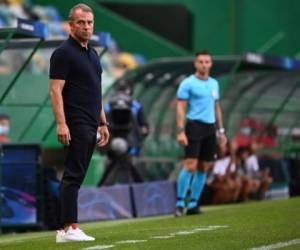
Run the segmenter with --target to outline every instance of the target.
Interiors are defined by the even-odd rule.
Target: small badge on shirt
[[[214,99],[215,100],[216,100],[218,96],[217,95],[217,91],[216,90],[212,90],[212,95]]]

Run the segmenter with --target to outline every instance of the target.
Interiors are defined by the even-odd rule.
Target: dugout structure
[[[299,136],[300,120],[299,113],[300,101],[299,97],[300,93],[300,61],[285,57],[277,57],[254,53],[246,53],[240,56],[214,56],[214,66],[211,75],[219,80],[221,91],[221,103],[227,135],[231,138],[237,137],[249,140],[255,136],[263,143],[262,153],[275,154],[287,157],[299,157]],[[181,80],[194,72],[193,63],[193,58],[166,58],[152,61],[147,65],[125,75],[120,81],[126,81],[134,87],[134,98],[141,102],[143,106],[152,131],[143,145],[141,163],[144,173],[148,172],[147,180],[157,180],[171,178],[170,174],[176,167],[178,160],[182,155],[182,150],[176,141],[176,123],[175,119],[176,91]]]
[[[40,221],[42,203],[40,195],[41,184],[40,167],[40,145],[23,145],[5,144],[1,145],[0,168],[0,184],[1,192],[0,205],[1,209],[0,214],[0,232],[3,224],[5,227],[26,226],[37,226]],[[23,45],[21,43],[28,43],[32,49],[28,55],[22,67],[15,73],[10,81],[1,81],[1,91],[0,104],[4,101],[17,81],[21,74],[32,58],[36,51],[47,37],[47,29],[45,25],[39,22],[33,23],[29,21],[19,19],[16,28],[4,28],[0,29],[0,54],[7,48],[15,48]]]

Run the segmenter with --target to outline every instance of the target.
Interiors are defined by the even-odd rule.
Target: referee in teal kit
[[[212,59],[210,54],[205,51],[196,53],[194,64],[196,72],[182,81],[177,91],[177,112],[176,116],[177,130],[177,142],[185,147],[184,165],[178,176],[177,185],[177,198],[175,216],[182,216],[187,205],[186,215],[199,214],[198,202],[204,187],[206,180],[206,174],[212,163],[215,159],[217,144],[217,135],[220,144],[225,144],[227,140],[223,126],[221,109],[219,103],[219,85],[216,79],[209,76],[212,65]],[[191,190],[188,204],[185,204],[188,189]],[[185,126],[185,119],[187,120]]]

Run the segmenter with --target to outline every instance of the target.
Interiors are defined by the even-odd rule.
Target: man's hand
[[[63,144],[64,145],[69,145],[71,138],[69,129],[67,125],[68,124],[62,123],[64,124],[57,124],[57,128],[56,131],[59,142]]]
[[[183,132],[179,133],[177,135],[177,142],[181,145],[186,146],[188,145],[188,141],[185,133]]]
[[[99,126],[98,128],[98,132],[100,135],[100,139],[98,143],[97,144],[98,147],[102,147],[106,145],[108,143],[109,139],[109,132],[107,126]]]
[[[230,154],[233,155],[237,152],[238,148],[238,145],[236,141],[234,140],[233,139],[230,143]]]
[[[220,133],[218,136],[220,146],[225,146],[227,142],[227,138],[225,134],[224,133]]]

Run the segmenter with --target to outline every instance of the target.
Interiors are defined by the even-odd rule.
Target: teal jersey
[[[217,80],[211,77],[206,80],[202,80],[198,78],[194,74],[185,79],[181,82],[177,91],[177,98],[180,100],[187,100],[187,113],[186,115],[187,119],[200,121],[205,123],[212,124],[216,122],[215,113],[215,103],[219,98],[219,85]]]

